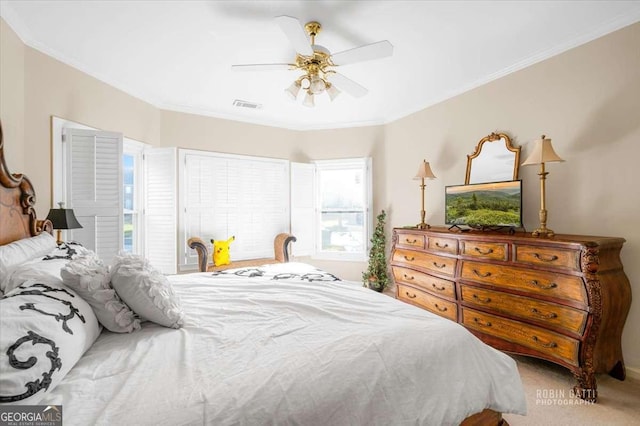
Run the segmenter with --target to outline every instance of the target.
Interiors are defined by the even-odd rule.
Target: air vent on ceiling
[[[242,100],[236,99],[233,103],[234,106],[239,107],[253,109],[258,109],[262,108],[262,105],[260,104]]]

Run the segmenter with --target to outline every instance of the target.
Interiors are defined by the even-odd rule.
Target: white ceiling
[[[640,20],[640,1],[222,1],[50,1],[0,1],[0,14],[26,44],[160,108],[293,129],[335,128],[387,123]],[[394,45],[393,57],[338,67],[339,72],[369,89],[367,96],[356,99],[343,92],[332,104],[325,95],[316,97],[316,108],[308,108],[287,98],[283,91],[301,72],[293,71],[231,72],[231,64],[294,62],[295,52],[273,18],[281,14],[299,18],[302,23],[316,19],[324,27],[315,40],[333,53],[385,39]],[[235,99],[263,104],[259,110],[233,107]]]

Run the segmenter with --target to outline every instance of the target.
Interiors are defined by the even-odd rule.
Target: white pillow
[[[53,236],[46,232],[42,232],[38,236],[22,239],[0,247],[0,282],[4,277],[10,268],[41,256],[45,256],[56,247],[56,241]]]
[[[140,321],[131,309],[122,302],[109,283],[110,277],[108,269],[96,256],[90,255],[75,258],[62,268],[61,273],[64,284],[74,290],[87,302],[91,305],[98,320],[104,327],[113,332],[122,333],[129,333],[140,329]]]
[[[163,326],[173,328],[180,328],[183,324],[184,314],[178,297],[174,292],[170,283],[164,275],[141,256],[129,254],[121,254],[115,258],[114,264],[111,270],[111,282],[113,287],[125,303],[144,320],[148,320]]]
[[[6,294],[0,301],[0,322],[2,329],[0,338],[0,404],[22,404],[35,405],[49,392],[55,388],[97,338],[100,332],[100,326],[91,308],[81,297],[71,290],[58,283],[43,284],[30,279],[20,287]]]

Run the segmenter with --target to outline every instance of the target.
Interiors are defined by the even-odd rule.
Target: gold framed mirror
[[[465,182],[466,185],[470,184],[514,180],[518,180],[520,149],[522,148],[513,146],[510,138],[505,133],[493,133],[481,139],[478,143],[474,151],[471,155],[467,155],[467,164]]]

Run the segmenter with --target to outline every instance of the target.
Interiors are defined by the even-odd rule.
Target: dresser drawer
[[[489,259],[502,260],[506,261],[507,259],[508,252],[506,243],[481,242],[471,241],[461,241],[461,254],[465,256],[478,257],[478,258]]]
[[[578,366],[578,359],[579,341],[542,328],[507,319],[466,308],[462,308],[462,323],[469,328],[536,350],[554,358],[560,359],[574,366]]]
[[[580,271],[580,252],[576,250],[566,250],[547,247],[514,244],[514,261],[520,263],[543,265],[546,267],[556,267],[567,268],[576,271]]]
[[[393,261],[428,269],[439,273],[454,276],[457,259],[455,258],[444,257],[433,254],[409,250],[397,249],[393,255]]]
[[[415,304],[429,311],[451,320],[456,321],[457,319],[457,307],[456,303],[450,302],[425,292],[402,284],[398,284],[398,298],[405,301]]]
[[[457,240],[450,238],[434,237],[430,236],[428,239],[428,249],[435,251],[443,252],[453,254],[457,254]]]
[[[396,283],[405,283],[419,286],[430,292],[438,295],[455,299],[455,286],[454,282],[432,276],[425,273],[405,268],[393,266],[392,268],[394,277]]]
[[[484,307],[509,316],[516,316],[525,319],[535,320],[553,327],[559,328],[579,335],[583,333],[585,327],[588,313],[584,311],[548,302],[532,299],[526,297],[499,292],[466,285],[461,285],[461,299],[466,303]]]
[[[526,292],[536,295],[540,295],[576,301],[587,306],[587,297],[586,290],[580,277],[560,274],[551,272],[536,271],[520,268],[469,261],[463,261],[461,272],[461,278],[468,280]]]
[[[398,232],[397,235],[398,239],[397,242],[397,246],[402,247],[414,248],[418,248],[422,249],[425,248],[425,236],[421,234],[412,233],[406,232]]]

